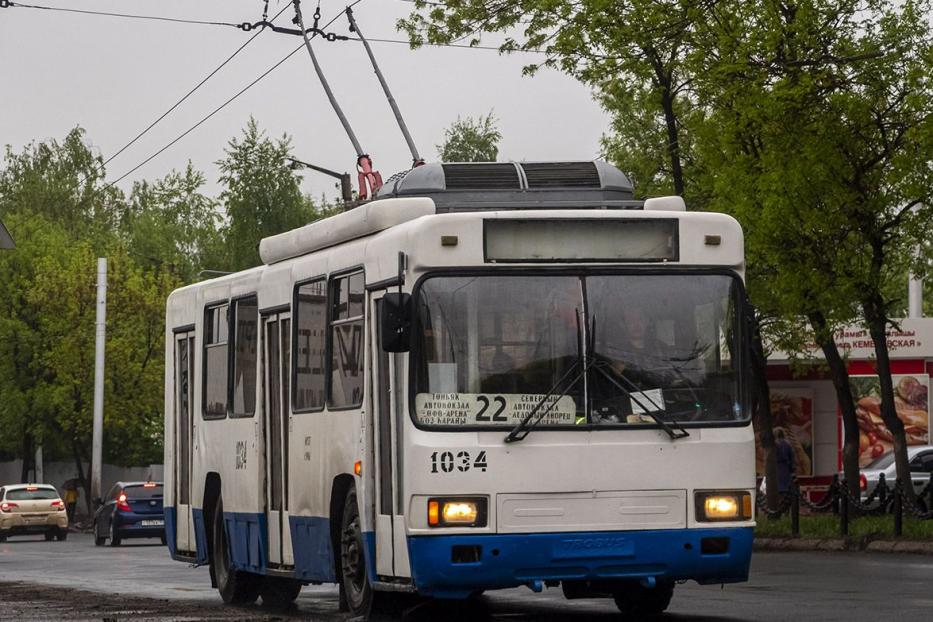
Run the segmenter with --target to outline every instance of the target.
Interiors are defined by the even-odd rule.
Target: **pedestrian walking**
[[[77,503],[79,498],[79,494],[74,478],[65,482],[65,490],[64,501],[65,503],[67,516],[70,523],[74,521]]]
[[[795,465],[794,450],[790,443],[785,436],[785,430],[779,427],[775,429],[775,448],[777,461],[778,489],[780,493],[785,494],[790,491],[795,471]]]

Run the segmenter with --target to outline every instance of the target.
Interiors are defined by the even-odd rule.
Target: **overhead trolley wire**
[[[147,158],[112,182],[108,182],[108,186],[113,186],[151,161],[173,146],[207,121],[275,70],[305,46],[303,42],[239,91],[209,113],[195,124]],[[327,28],[343,15],[342,11],[325,24],[323,28]],[[363,0],[355,0],[350,6],[354,6]],[[311,38],[315,37],[318,33],[312,33]],[[283,11],[291,5],[286,4]]]
[[[99,11],[50,6],[27,4],[5,0],[0,0],[0,8],[5,8],[9,7],[33,9],[89,15],[144,20],[200,25],[224,26],[228,27],[241,28],[242,24],[238,24],[230,22],[209,21],[146,15],[141,15]]]
[[[217,67],[206,76],[173,105],[154,121],[132,139],[124,145],[116,152],[103,162],[103,167],[114,159],[135,143],[155,126],[171,113],[231,61],[247,46],[261,34],[262,30],[259,30],[240,46]],[[286,5],[273,17],[271,21],[275,20],[289,7]]]

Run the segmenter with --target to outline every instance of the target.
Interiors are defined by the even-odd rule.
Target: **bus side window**
[[[325,360],[327,325],[326,281],[322,278],[296,286],[295,303],[294,337],[295,341],[292,348],[294,376],[294,390],[293,405],[295,413],[322,409],[325,402]]]
[[[228,353],[227,343],[228,337],[228,303],[207,308],[205,314],[204,369],[204,394],[203,415],[204,419],[216,419],[223,418],[227,415]]]
[[[232,416],[241,417],[252,417],[255,413],[256,403],[258,315],[258,301],[256,295],[236,300],[234,306],[235,331],[233,337],[234,356],[233,361],[233,405]]]
[[[329,352],[330,358],[329,406],[336,409],[357,407],[362,404],[363,395],[364,329],[364,311],[365,289],[363,271],[331,279],[330,330]]]

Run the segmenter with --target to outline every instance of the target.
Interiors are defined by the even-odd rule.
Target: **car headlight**
[[[427,505],[428,523],[429,527],[485,527],[487,523],[487,500],[482,497],[471,497],[469,498],[430,498]]]
[[[752,516],[752,504],[751,495],[745,491],[707,491],[695,493],[696,507],[696,520],[709,522],[722,521],[737,521],[750,520]]]

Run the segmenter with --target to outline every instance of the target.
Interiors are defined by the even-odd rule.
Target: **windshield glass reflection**
[[[736,323],[737,279],[723,275],[635,275],[507,276],[503,275],[435,277],[423,281],[417,301],[415,348],[415,415],[420,424],[434,426],[514,426],[542,401],[547,407],[541,426],[656,424],[656,417],[683,422],[733,422],[745,416],[740,403]]]

